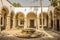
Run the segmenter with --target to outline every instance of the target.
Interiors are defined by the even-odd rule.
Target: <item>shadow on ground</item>
[[[0,39],[1,40],[60,40],[60,37],[50,38],[39,38],[41,37],[35,38],[21,38],[15,37],[11,37],[3,36],[5,37],[1,36]]]

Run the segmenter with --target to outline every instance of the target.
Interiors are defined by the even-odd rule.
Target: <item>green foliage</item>
[[[57,7],[57,0],[48,0],[52,3],[50,4],[55,7],[56,5]]]
[[[60,13],[60,6],[56,6],[55,8],[55,12],[56,12]]]
[[[58,6],[54,8],[57,10],[60,11],[60,6]]]
[[[13,6],[16,7],[21,7],[21,4],[19,3],[15,3],[14,1]]]
[[[59,15],[60,17],[60,6],[56,6],[54,11],[56,15]]]

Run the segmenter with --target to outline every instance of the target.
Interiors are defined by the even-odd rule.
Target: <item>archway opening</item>
[[[59,31],[60,31],[60,6],[56,6],[54,10],[54,16],[55,22],[54,20],[55,24],[56,25],[54,25],[56,30]]]
[[[36,28],[37,27],[36,22],[37,15],[33,12],[29,12],[27,15],[27,24],[28,28]]]
[[[50,22],[51,20],[50,29],[54,28],[53,27],[53,14],[51,10],[50,12]]]
[[[2,15],[1,13],[2,17],[2,25],[1,30],[5,30],[7,25],[7,16],[9,12],[8,8],[7,7],[3,7],[1,11]]]
[[[24,14],[22,12],[18,12],[16,15],[16,27],[19,28],[24,28]]]
[[[39,19],[39,24],[41,29],[42,27],[42,20],[43,22],[43,28],[46,29],[47,29],[48,25],[48,14],[46,12],[42,12],[41,14],[40,12]],[[43,21],[42,18],[42,14],[43,16]]]

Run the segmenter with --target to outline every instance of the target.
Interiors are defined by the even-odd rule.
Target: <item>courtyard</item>
[[[34,38],[36,37],[31,38],[27,37],[29,38],[22,38],[24,37],[21,38],[14,35],[11,35],[17,33],[21,30],[13,30],[5,31],[5,30],[1,32],[0,36],[0,40],[60,40],[60,32],[52,31],[42,31],[46,34],[50,36],[48,37],[39,37],[41,36]]]
[[[36,4],[37,7],[33,6],[29,7],[31,6],[27,7],[24,7],[20,6],[22,7],[17,7],[13,6],[11,2],[8,0],[1,0],[0,3],[0,40],[60,40],[60,1],[59,0],[55,0],[57,1],[56,5],[54,4],[52,6],[52,3],[47,6],[43,6],[42,1],[40,0],[39,5],[41,6],[37,6]],[[53,1],[51,2],[55,3]],[[29,2],[27,3],[26,1],[27,5]],[[35,3],[33,4],[35,5]]]

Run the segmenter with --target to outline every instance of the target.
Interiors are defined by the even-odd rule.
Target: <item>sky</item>
[[[34,10],[35,8],[23,7],[17,8],[19,7],[15,8],[15,13],[20,12],[27,13],[32,11],[34,12],[38,11],[36,12],[39,13],[41,12],[41,8],[36,8],[39,10]],[[47,12],[48,11],[48,7],[43,7],[42,10],[43,12]]]
[[[14,2],[19,3],[23,6],[40,6],[40,0],[9,0],[12,4]],[[42,6],[49,6],[50,5],[50,1],[48,0],[43,0],[42,2]]]

